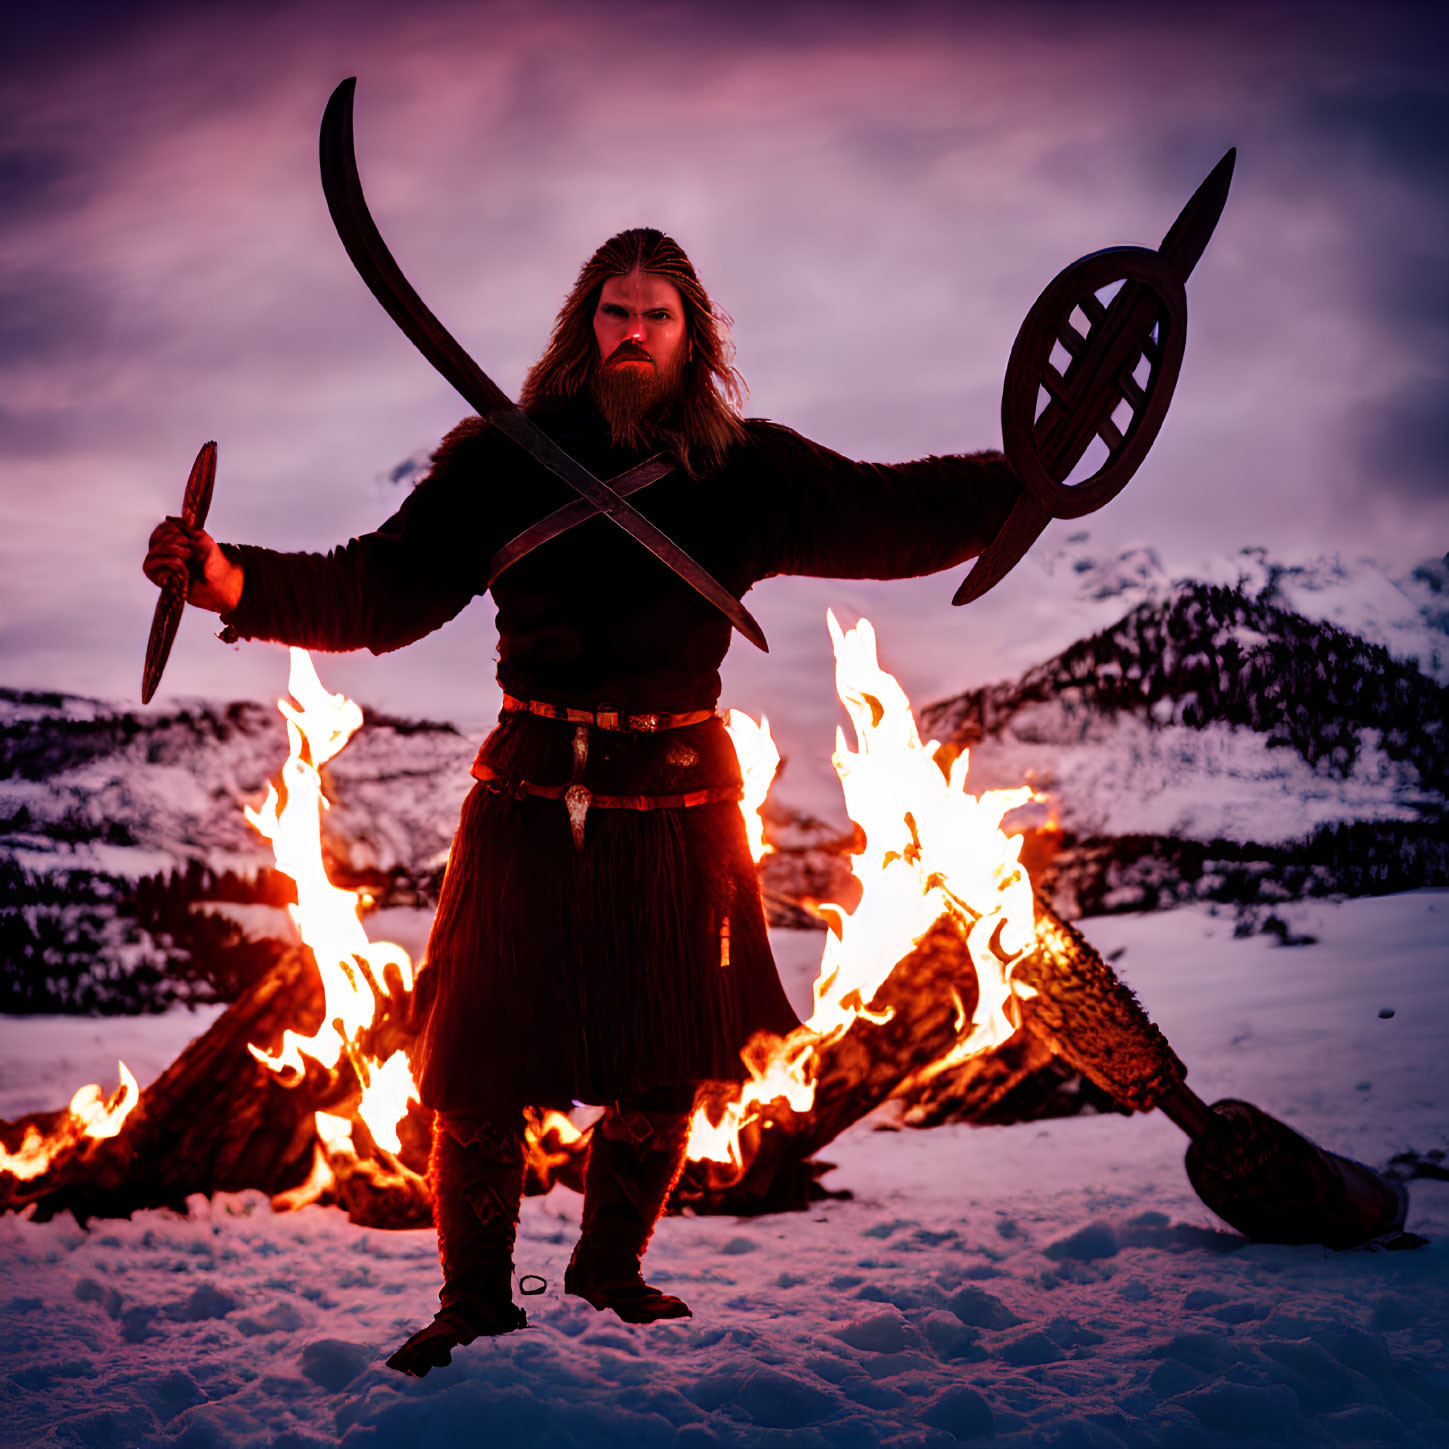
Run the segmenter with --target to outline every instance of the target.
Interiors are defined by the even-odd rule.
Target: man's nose
[[[646,339],[647,334],[644,319],[638,315],[629,320],[625,335],[628,340],[642,342]]]

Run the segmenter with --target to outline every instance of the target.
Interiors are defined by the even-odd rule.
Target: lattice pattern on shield
[[[1099,507],[1125,484],[1160,427],[1180,368],[1186,329],[1185,292],[1156,253],[1141,248],[1119,247],[1092,254],[1069,267],[1045,291],[1023,325],[1008,370],[1020,379],[1011,402],[1004,402],[1003,425],[1009,456],[1041,506],[1058,518],[1078,517]],[[1087,479],[1071,485],[1066,481],[1098,438],[1107,458]]]
[[[1160,340],[1171,322],[1170,314],[1150,287],[1128,281],[1119,289],[1115,284],[1083,295],[1058,330],[1055,343],[1042,369],[1033,428],[1035,441],[1055,481],[1064,485],[1090,449],[1093,434],[1083,437],[1084,429],[1070,430],[1064,424],[1074,405],[1089,402],[1084,369],[1094,361],[1094,335],[1108,317],[1110,305],[1121,291],[1134,323],[1151,307],[1155,316],[1137,348],[1119,368],[1101,378],[1101,395],[1094,410],[1095,434],[1106,455],[1092,471],[1094,477],[1120,458],[1147,413],[1149,399],[1161,384],[1164,350]],[[1083,448],[1073,456],[1078,441]]]

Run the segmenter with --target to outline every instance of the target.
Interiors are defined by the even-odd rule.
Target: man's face
[[[654,273],[635,272],[625,276],[609,277],[603,285],[593,321],[602,371],[616,376],[633,375],[671,380],[678,375],[688,350],[684,309],[675,285]]]

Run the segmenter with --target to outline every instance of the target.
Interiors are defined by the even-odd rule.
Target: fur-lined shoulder
[[[488,419],[474,415],[462,420],[446,435],[432,455],[431,460],[435,468],[451,460],[452,456],[467,443],[491,429],[492,425]]]
[[[753,440],[763,440],[772,437],[782,437],[799,438],[803,436],[798,432],[786,426],[765,418],[743,418],[742,424],[748,436]]]
[[[749,442],[767,447],[801,447],[818,452],[833,451],[786,426],[763,418],[744,419],[744,425]],[[930,454],[913,462],[931,466],[949,463],[963,459],[987,465],[1004,464],[1004,456],[998,449],[987,449],[944,455]]]
[[[814,449],[819,447],[795,430],[771,420],[762,418],[743,418],[744,446],[760,449],[767,453],[774,453],[784,450],[788,451],[801,448]]]

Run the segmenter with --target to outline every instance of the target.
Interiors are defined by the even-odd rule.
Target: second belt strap
[[[475,761],[471,775],[487,788],[500,793],[564,801],[576,850],[583,850],[585,825],[589,808],[611,809],[650,810],[690,808],[713,803],[738,802],[743,798],[742,788],[734,785],[713,787],[666,795],[614,795],[594,794],[582,781],[588,755],[589,724],[578,723],[572,741],[573,765],[570,782],[549,786],[503,777],[483,762]]]

